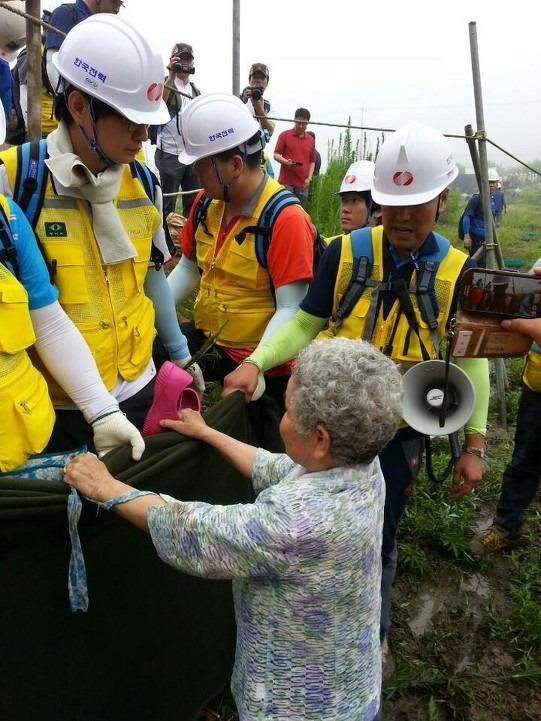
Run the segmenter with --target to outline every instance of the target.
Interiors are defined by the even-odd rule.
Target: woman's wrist
[[[113,478],[104,482],[100,485],[96,492],[90,500],[91,500],[97,503],[103,503],[113,498],[126,494],[135,489],[134,488],[115,479]]]

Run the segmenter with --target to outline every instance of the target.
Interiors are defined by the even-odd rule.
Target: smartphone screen
[[[503,317],[534,318],[541,318],[541,276],[522,274],[507,271],[483,269],[469,269],[463,276],[460,305],[464,311],[475,313],[497,314]]]

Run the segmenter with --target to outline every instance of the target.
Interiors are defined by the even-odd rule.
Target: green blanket
[[[228,684],[234,656],[235,629],[230,582],[200,579],[180,573],[159,561],[150,538],[112,513],[96,512],[96,505],[84,501],[79,529],[87,570],[90,605],[87,613],[69,611],[67,577],[70,549],[66,510],[68,490],[64,483],[4,478],[0,479],[0,716],[1,721],[195,721],[210,699]],[[141,488],[166,493],[183,500],[198,500],[223,504],[251,501],[251,484],[205,445],[168,432],[147,439],[147,449],[141,462],[133,463],[128,447],[111,452],[106,460],[109,471],[122,480]],[[245,442],[281,451],[276,404],[266,398],[246,407],[240,394],[234,394],[206,412],[207,423]]]

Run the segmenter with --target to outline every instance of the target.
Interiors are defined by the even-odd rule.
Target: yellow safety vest
[[[30,455],[41,452],[50,438],[55,417],[46,382],[42,375],[32,364],[25,350],[36,341],[29,312],[27,291],[8,269],[0,262],[0,412],[2,420],[0,424],[0,471],[5,472],[14,470],[24,464]],[[4,198],[0,197],[0,203],[9,215],[9,209]]]
[[[54,281],[60,292],[59,302],[84,337],[94,357],[101,377],[108,391],[114,386],[119,375],[127,381],[133,381],[143,372],[151,358],[154,335],[154,308],[152,302],[144,293],[143,285],[147,274],[153,234],[161,222],[161,216],[146,194],[140,182],[132,177],[130,168],[125,166],[119,193],[114,203],[121,221],[137,252],[137,257],[114,265],[103,266],[86,204],[83,200],[55,194],[50,175],[47,180],[44,202],[35,229],[49,264],[56,270]],[[12,148],[2,154],[11,187],[15,186],[16,162],[16,148]],[[43,368],[55,406],[69,401],[68,397]]]
[[[381,350],[386,349],[391,344],[390,357],[404,367],[407,368],[423,360],[420,343],[416,334],[411,331],[407,319],[403,313],[399,313],[400,305],[396,298],[385,320],[380,309],[375,322],[371,340],[372,344]],[[438,306],[437,327],[437,337],[440,342],[445,334],[445,328],[449,315],[456,281],[467,258],[464,253],[450,246],[438,265],[434,282],[434,288]],[[369,313],[372,294],[375,289],[368,284],[350,314],[343,319],[342,325],[335,329],[331,320],[327,329],[320,333],[320,337],[331,337],[335,335],[353,338],[362,338]],[[351,280],[353,265],[353,256],[351,238],[348,234],[343,236],[339,267],[334,290],[333,307],[333,316],[337,312],[341,299]],[[373,259],[369,278],[378,281],[383,281],[383,227],[379,226],[371,230],[372,253]],[[421,339],[431,358],[437,358],[437,351],[431,339],[430,330],[419,309],[416,293],[409,292],[419,328]],[[414,270],[410,283],[410,287],[416,284],[416,274]]]
[[[254,348],[258,344],[269,321],[275,311],[275,304],[268,272],[258,262],[255,251],[255,238],[253,233],[248,233],[240,244],[235,238],[245,227],[256,225],[265,203],[283,186],[269,177],[250,217],[240,216],[227,234],[219,251],[215,256],[215,249],[221,226],[225,205],[223,201],[212,200],[206,211],[205,223],[199,223],[195,233],[197,262],[202,274],[195,306],[195,325],[207,335],[214,333],[227,321],[218,341],[221,346],[233,348]]]
[[[523,373],[523,382],[533,391],[540,393],[541,391],[541,349],[538,350],[539,346],[534,345],[528,354],[525,367]]]

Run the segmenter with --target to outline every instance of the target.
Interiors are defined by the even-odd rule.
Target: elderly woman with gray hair
[[[76,457],[66,467],[66,481],[92,500],[115,511],[150,534],[159,556],[166,562],[188,573],[214,578],[233,578],[237,624],[237,651],[231,687],[241,719],[373,721],[378,712],[381,681],[380,635],[379,631],[381,566],[380,557],[385,490],[377,455],[393,437],[401,418],[401,378],[396,365],[371,345],[360,340],[337,338],[311,342],[299,355],[285,395],[286,412],[279,426],[287,454],[273,454],[243,443],[208,427],[199,412],[182,410],[177,421],[161,421],[162,426],[210,444],[252,481],[257,500],[246,505],[214,506],[199,502],[182,502],[136,490],[114,479],[100,461],[89,454]]]

